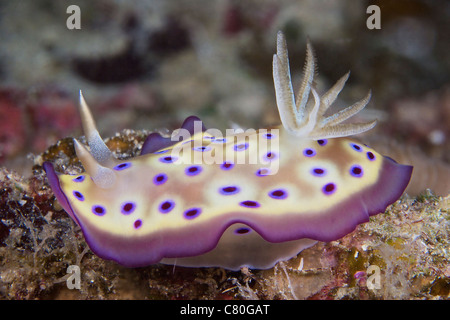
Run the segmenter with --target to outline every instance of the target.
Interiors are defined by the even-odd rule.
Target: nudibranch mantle
[[[320,97],[313,86],[315,64],[311,46],[308,41],[305,74],[296,99],[293,95],[286,44],[283,34],[278,32],[277,54],[272,61],[277,102],[282,123],[279,127],[235,133],[224,137],[215,131],[207,130],[197,117],[188,117],[177,134],[178,139],[164,138],[156,133],[149,135],[138,157],[125,160],[117,160],[100,137],[88,107],[80,93],[80,107],[83,125],[90,151],[75,139],[75,150],[85,169],[85,173],[74,175],[57,174],[49,161],[43,164],[56,198],[81,229],[90,248],[99,256],[129,267],[145,266],[159,262],[181,266],[203,267],[218,266],[235,271],[244,266],[261,269],[269,268],[279,261],[288,259],[319,241],[333,241],[353,231],[358,224],[367,222],[370,216],[382,212],[401,196],[410,179],[412,167],[401,165],[353,139],[343,137],[369,130],[376,123],[348,124],[341,123],[364,108],[370,99],[370,94],[359,102],[329,117],[324,117],[324,113],[337,97],[349,75],[342,77],[327,93]]]

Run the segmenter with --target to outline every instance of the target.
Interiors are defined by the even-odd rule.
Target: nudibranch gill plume
[[[327,92],[320,97],[313,84],[315,65],[312,47],[308,40],[304,75],[298,94],[294,96],[290,75],[286,40],[280,31],[277,40],[277,52],[273,57],[273,74],[277,103],[282,125],[269,129],[239,131],[225,136],[215,130],[207,130],[198,117],[190,116],[169,139],[157,133],[150,134],[144,144],[140,156],[122,161],[116,158],[99,135],[89,109],[80,92],[80,110],[84,132],[90,149],[74,139],[75,151],[85,170],[83,174],[73,175],[57,174],[51,162],[44,162],[43,166],[56,197],[66,211],[80,227],[91,250],[99,256],[129,267],[145,266],[161,262],[178,266],[205,267],[215,266],[235,270],[245,266],[260,269],[272,268],[279,260],[287,260],[319,241],[336,240],[353,231],[357,225],[368,221],[370,216],[383,212],[402,195],[411,177],[412,167],[399,164],[356,140],[345,137],[370,130],[377,123],[341,123],[365,108],[370,98],[370,92],[364,99],[330,116],[324,115],[345,85],[348,75],[344,76]]]

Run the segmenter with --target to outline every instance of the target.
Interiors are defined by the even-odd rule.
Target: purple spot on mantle
[[[363,170],[361,166],[357,165],[353,165],[350,169],[349,171],[352,176],[357,177],[362,177],[363,175]]]
[[[262,169],[258,169],[255,174],[256,174],[256,176],[262,177],[266,176],[270,174],[270,169],[268,168],[260,168]]]
[[[73,195],[80,201],[84,201],[85,199],[84,195],[78,191],[73,191]]]
[[[354,143],[350,143],[350,145],[355,151],[362,152],[362,147],[359,145]]]
[[[244,207],[251,208],[259,208],[260,206],[260,204],[258,202],[250,200],[248,200],[240,202],[240,205]]]
[[[92,207],[92,211],[95,215],[100,216],[102,216],[106,214],[106,208],[100,205],[95,205],[93,206]]]
[[[201,214],[201,209],[199,208],[189,208],[191,209],[187,209],[184,213],[184,217],[187,219],[193,219],[197,217]]]
[[[326,139],[319,139],[321,140],[317,140],[318,144],[321,146],[325,146],[328,142],[328,140]]]
[[[131,214],[136,208],[136,204],[133,202],[126,202],[121,205],[121,213],[125,215]]]
[[[135,229],[139,229],[142,225],[142,221],[141,219],[137,219],[134,223],[134,227]]]
[[[127,162],[123,163],[116,165],[113,169],[117,171],[120,171],[128,168],[131,167],[131,163],[130,162]]]
[[[81,175],[73,179],[72,180],[72,181],[77,182],[83,182],[85,180],[85,176],[83,175]]]
[[[227,139],[225,138],[217,138],[213,141],[216,143],[226,143],[227,141]]]
[[[266,153],[263,158],[264,161],[269,162],[274,160],[278,158],[278,155],[274,152],[270,151]]]
[[[276,199],[283,199],[287,198],[288,194],[287,191],[286,191],[282,189],[277,189],[272,191],[268,194],[271,198]]]
[[[266,139],[272,139],[276,136],[274,134],[270,133],[265,133],[267,134],[263,134],[262,137]]]
[[[223,187],[219,189],[219,192],[223,195],[232,195],[237,193],[240,192],[240,188],[236,186],[231,185],[229,186]]]
[[[194,176],[200,174],[202,170],[202,167],[200,166],[195,165],[193,166],[187,167],[185,170],[185,174],[189,176]]]
[[[167,175],[163,173],[159,173],[161,174],[156,175],[153,180],[153,183],[156,185],[160,185],[165,183],[168,179]]]
[[[227,161],[226,161],[224,162],[220,165],[220,168],[223,170],[230,170],[234,167],[234,163]]]
[[[203,152],[208,151],[212,150],[211,149],[211,147],[207,146],[201,146],[197,147],[193,147],[192,149],[195,151]]]
[[[322,188],[322,192],[326,195],[330,195],[333,194],[336,190],[336,185],[333,183],[329,183],[327,184]]]
[[[162,213],[167,213],[171,211],[175,206],[175,202],[171,200],[167,200],[163,202],[159,205],[159,211]]]
[[[170,156],[167,156],[159,158],[160,162],[165,163],[172,163],[176,161],[177,159],[176,157]]]
[[[233,149],[235,150],[233,151],[244,151],[248,149],[249,145],[248,143],[240,143],[235,145],[234,145]]]
[[[322,168],[313,168],[311,171],[311,172],[314,176],[318,176],[320,177],[326,175],[326,170]]]
[[[373,153],[369,151],[368,153],[367,151],[367,157],[370,161],[374,161],[376,158],[374,154]]]
[[[310,148],[307,148],[303,150],[303,155],[307,157],[312,157],[316,155],[316,151],[314,149]]]

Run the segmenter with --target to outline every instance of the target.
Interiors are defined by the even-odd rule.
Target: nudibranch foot
[[[207,130],[199,118],[191,116],[168,138],[156,133],[149,134],[138,157],[123,160],[117,159],[100,137],[89,108],[80,92],[80,111],[84,130],[89,149],[74,139],[75,151],[86,172],[75,175],[57,174],[51,162],[45,162],[43,166],[54,194],[65,210],[80,227],[89,246],[99,257],[112,260],[127,267],[141,267],[161,262],[179,266],[202,267],[223,267],[234,271],[244,266],[261,269],[269,268],[279,261],[289,259],[318,241],[336,240],[353,231],[357,225],[368,221],[370,216],[380,213],[401,196],[411,177],[412,167],[399,164],[354,139],[341,137],[366,131],[375,125],[375,121],[361,124],[343,124],[342,122],[362,110],[369,103],[370,93],[362,100],[329,117],[324,117],[325,112],[335,100],[345,84],[348,74],[344,76],[321,98],[313,86],[315,64],[312,47],[308,41],[305,74],[296,100],[293,94],[285,38],[280,32],[273,64],[276,98],[282,125],[271,129],[250,130],[230,134],[224,137]]]
[[[248,267],[254,269],[268,269],[273,267],[277,262],[288,260],[296,256],[299,252],[312,246],[318,242],[309,238],[275,243],[266,241],[256,232],[244,224],[235,223],[223,233],[222,238],[214,249],[204,254],[199,256],[180,258],[163,258],[160,263],[178,266],[191,267],[217,267],[219,266],[228,270],[238,271],[243,267]],[[239,235],[240,241],[231,241]]]

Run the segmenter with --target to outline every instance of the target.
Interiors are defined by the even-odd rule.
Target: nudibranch
[[[412,167],[399,164],[354,139],[344,137],[370,130],[377,122],[359,123],[341,123],[365,108],[370,98],[370,92],[364,99],[330,116],[324,115],[345,85],[348,75],[344,76],[327,92],[320,97],[313,84],[315,65],[312,47],[308,40],[304,75],[298,94],[294,96],[290,75],[287,47],[283,34],[279,31],[277,39],[277,52],[273,57],[273,75],[277,103],[282,125],[269,129],[236,131],[223,137],[218,130],[207,130],[198,117],[190,116],[169,139],[155,132],[149,135],[139,156],[125,160],[118,160],[100,137],[88,107],[80,91],[80,110],[84,132],[90,150],[74,139],[75,151],[85,170],[82,174],[72,175],[57,174],[51,162],[45,162],[43,166],[54,194],[65,210],[80,227],[91,250],[102,258],[113,260],[124,266],[136,267],[159,263],[196,267],[218,266],[235,271],[244,266],[260,269],[270,268],[280,260],[287,260],[319,241],[336,240],[353,231],[357,225],[368,221],[370,216],[380,213],[401,196],[411,177]]]

